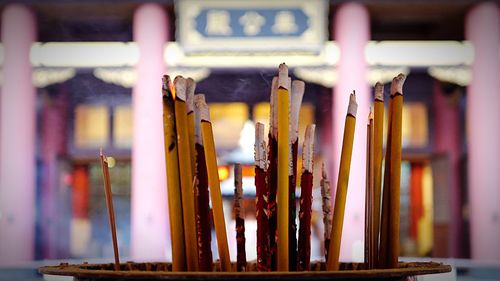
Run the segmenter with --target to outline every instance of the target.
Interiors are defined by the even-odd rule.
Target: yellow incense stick
[[[195,105],[200,112],[201,118],[201,127],[207,170],[209,186],[210,186],[210,193],[212,204],[214,223],[221,266],[221,271],[231,271],[231,265],[227,239],[226,229],[223,208],[222,197],[220,187],[220,183],[216,158],[216,154],[213,134],[212,125],[210,121],[208,105],[202,100],[197,100]]]
[[[400,187],[401,167],[402,145],[402,121],[403,95],[402,88],[406,77],[402,74],[400,74],[393,79],[394,86],[391,86],[391,95],[393,100],[392,109],[391,139],[390,172],[390,208],[389,241],[388,264],[390,268],[396,268],[398,264],[399,249],[400,207]]]
[[[374,246],[376,242],[375,238],[374,225],[374,172],[374,152],[373,148],[374,144],[373,135],[373,126],[373,113],[370,108],[368,120],[367,129],[367,139],[366,162],[366,181],[365,204],[365,263],[368,269],[372,269],[375,261],[375,257]]]
[[[373,192],[374,198],[374,204],[373,208],[374,216],[374,222],[373,220],[374,228],[375,242],[373,246],[374,252],[378,255],[378,248],[379,250],[378,241],[380,226],[381,199],[382,175],[382,166],[383,144],[383,133],[384,111],[384,99],[383,95],[384,89],[383,84],[377,82],[375,86],[374,109],[374,130],[373,143],[374,157],[373,161],[374,183],[374,188]],[[377,264],[378,256],[376,256],[373,264]]]
[[[177,144],[177,135],[175,129],[175,123],[174,102],[172,94],[170,91],[170,78],[167,76],[163,76],[163,115],[164,135],[165,157],[166,161],[168,201],[169,207],[170,228],[172,248],[172,271],[186,271],[186,262],[183,221],[182,216],[178,215],[182,211],[181,192],[179,178],[178,153]]]
[[[192,185],[193,179],[191,167],[191,157],[190,152],[188,131],[186,101],[185,103],[186,93],[186,80],[178,75],[174,81],[176,97],[175,102],[175,115],[178,144],[179,163],[182,201],[183,221],[184,225],[186,253],[187,267],[188,271],[197,271],[198,267],[197,239],[195,217],[194,191]]]
[[[278,232],[277,251],[278,255],[277,266],[277,271],[288,271],[289,267],[289,237],[288,235],[289,227],[288,223],[289,219],[289,168],[290,163],[289,160],[289,121],[290,107],[289,82],[287,66],[284,63],[279,66],[278,89],[278,170],[277,184],[278,186],[278,200],[277,204],[278,214]]]
[[[187,116],[188,130],[189,144],[191,160],[191,168],[194,174],[195,169],[196,169],[195,165],[196,161],[195,142],[195,126],[194,122],[195,118],[194,109],[194,95],[196,86],[196,82],[191,78],[186,78],[186,94]]]
[[[346,200],[347,191],[352,153],[355,128],[357,105],[355,98],[355,93],[353,92],[350,96],[348,111],[345,122],[343,141],[341,155],[339,171],[335,201],[331,235],[330,243],[328,253],[327,270],[339,270],[339,261],[340,247]]]

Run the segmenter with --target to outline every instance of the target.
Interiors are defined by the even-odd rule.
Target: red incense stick
[[[234,203],[234,207],[236,226],[237,255],[237,272],[243,272],[247,271],[247,266],[245,246],[245,230],[244,213],[242,184],[242,170],[240,164],[235,164],[234,168],[235,184]]]
[[[196,175],[197,181],[196,196],[197,216],[196,225],[197,223],[198,255],[198,263],[200,271],[212,271],[213,261],[211,247],[211,225],[209,201],[208,178],[203,144],[200,125],[201,119],[198,107],[195,107],[195,140],[196,162]],[[204,101],[204,95],[199,94],[194,96],[195,104],[202,100]]]
[[[310,242],[311,228],[311,214],[312,200],[313,172],[313,157],[314,135],[315,126],[313,123],[312,125],[308,125],[303,146],[303,164],[301,180],[301,190],[300,209],[299,218],[300,222],[298,246],[298,271],[310,270],[310,250],[311,246]]]
[[[269,230],[268,203],[268,199],[269,193],[266,179],[267,167],[267,148],[264,139],[264,125],[257,122],[255,126],[255,175],[256,197],[256,209],[257,231],[257,271],[270,271],[270,261],[269,242],[270,234]]]
[[[277,77],[274,77],[272,81],[272,87],[270,103],[270,122],[269,139],[268,143],[269,147],[268,152],[268,156],[269,166],[267,172],[267,179],[269,191],[268,203],[269,219],[269,246],[271,270],[277,270],[277,246],[276,242],[277,234],[277,207],[276,203],[277,191],[277,159],[278,155],[277,150],[277,129],[278,131],[277,122],[277,90],[278,88]]]

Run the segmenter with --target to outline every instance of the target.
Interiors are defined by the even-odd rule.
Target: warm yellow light
[[[219,180],[222,181],[223,181],[229,178],[229,168],[226,166],[219,166],[218,169]]]

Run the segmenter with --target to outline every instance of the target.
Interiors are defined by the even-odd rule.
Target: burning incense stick
[[[311,228],[311,216],[312,198],[313,176],[314,141],[314,137],[315,125],[313,124],[307,126],[303,146],[302,163],[301,188],[300,211],[299,215],[300,223],[298,246],[298,271],[310,270],[310,250],[311,246],[310,242]]]
[[[331,208],[331,198],[330,181],[328,180],[324,163],[322,165],[322,178],[320,182],[322,199],[323,225],[324,223],[324,241],[325,261],[328,260],[328,251],[330,242],[331,230],[332,221]]]
[[[196,82],[191,78],[186,78],[186,95],[187,117],[188,129],[189,145],[191,160],[191,169],[193,172],[197,169],[195,167],[196,159],[195,145],[194,126],[194,118],[195,120],[194,111],[194,94],[196,87]]]
[[[402,74],[400,74],[394,78],[391,87],[392,109],[391,142],[390,169],[390,199],[389,203],[390,208],[389,233],[390,240],[389,241],[388,264],[390,268],[396,268],[398,264],[399,248],[400,202],[400,188],[401,166],[402,142],[402,120],[403,98],[403,93],[402,89],[406,77]]]
[[[375,215],[374,210],[374,163],[373,120],[373,114],[370,108],[370,113],[368,119],[367,129],[366,172],[366,181],[365,204],[365,256],[364,258],[367,269],[372,269],[374,266],[375,257],[374,254],[374,245],[376,242],[374,232],[374,219]]]
[[[289,263],[289,270],[294,272],[297,268],[297,239],[296,234],[297,230],[296,221],[296,202],[295,193],[297,177],[297,166],[298,144],[298,126],[300,109],[305,88],[305,82],[298,80],[292,81],[291,90],[291,100],[290,123],[291,161],[292,159],[291,171],[289,178],[289,205],[290,209],[289,218],[289,254],[290,258]]]
[[[345,124],[339,171],[333,218],[332,229],[327,262],[327,270],[339,270],[339,261],[340,247],[346,200],[347,191],[350,168],[354,136],[356,119],[357,104],[355,98],[355,94],[354,92],[350,95],[350,99]]]
[[[115,218],[113,204],[111,186],[110,180],[108,163],[107,159],[103,154],[101,148],[100,155],[100,160],[102,169],[104,186],[106,201],[108,212],[109,218],[109,222],[112,235],[112,239],[114,254],[115,263],[114,264],[114,271],[120,271],[120,265],[117,240]]]
[[[277,182],[278,188],[278,229],[277,254],[278,258],[277,263],[277,271],[289,271],[289,243],[288,238],[289,204],[289,196],[288,177],[290,172],[289,161],[289,126],[290,104],[290,99],[289,90],[290,86],[287,67],[284,63],[279,66],[278,87],[277,97],[278,101],[277,110],[278,108],[278,178]]]
[[[163,113],[164,139],[167,179],[170,228],[172,248],[172,271],[186,271],[186,260],[184,238],[183,218],[177,214],[182,213],[181,192],[179,180],[178,152],[177,143],[177,135],[175,127],[175,121],[174,102],[172,93],[170,89],[171,82],[169,76],[163,76]]]
[[[267,153],[266,144],[264,140],[264,124],[257,122],[255,126],[255,175],[256,197],[256,209],[257,231],[257,271],[269,271],[270,269],[269,234],[268,199],[269,193],[266,179],[267,165]]]
[[[186,81],[182,76],[177,76],[174,80],[175,91],[176,95],[175,102],[175,116],[178,141],[178,146],[179,162],[182,202],[183,219],[185,235],[185,240],[187,267],[188,271],[197,271],[198,267],[198,255],[197,244],[193,241],[197,241],[196,230],[194,196],[194,192],[192,184],[193,177],[191,167],[191,160],[188,128],[186,106]]]
[[[210,187],[210,195],[211,195],[215,229],[222,271],[231,271],[231,267],[224,216],[218,171],[212,126],[210,119],[208,106],[204,102],[200,102],[195,105],[200,110],[201,118],[201,126],[204,149],[206,160],[208,179]]]
[[[276,242],[277,238],[277,207],[276,203],[277,191],[277,155],[278,157],[277,148],[277,133],[278,129],[277,124],[278,119],[277,116],[277,103],[278,77],[274,77],[272,81],[272,85],[270,101],[270,125],[268,146],[269,144],[268,156],[269,166],[267,172],[267,179],[269,194],[268,202],[269,218],[269,240],[270,262],[271,270],[276,270],[277,252],[277,246]]]
[[[198,256],[199,271],[212,271],[213,265],[213,260],[211,246],[211,223],[209,201],[208,178],[201,129],[201,115],[199,109],[195,107],[195,132],[196,168],[196,174],[198,179],[196,193],[197,218]],[[194,103],[206,102],[203,94],[194,95]]]
[[[242,172],[241,165],[237,163],[234,167],[235,184],[234,203],[234,207],[236,226],[237,255],[237,272],[245,272],[247,267],[246,255],[245,246],[245,231],[244,210],[243,201],[242,178]]]
[[[387,262],[389,243],[390,238],[389,235],[389,228],[390,212],[389,208],[390,204],[390,163],[389,159],[391,158],[391,146],[392,110],[393,112],[392,106],[393,100],[394,99],[390,98],[388,108],[388,124],[386,146],[385,161],[384,166],[383,191],[380,231],[380,243],[378,261],[378,268],[388,268],[388,260]]]
[[[376,256],[375,258],[374,265],[378,264],[379,240],[381,203],[382,171],[383,140],[384,105],[384,86],[378,81],[375,86],[374,105],[374,141],[373,139],[374,145],[373,147],[374,151],[374,165],[373,163],[374,171],[374,206],[373,210],[374,214],[374,229],[375,241],[373,250]]]

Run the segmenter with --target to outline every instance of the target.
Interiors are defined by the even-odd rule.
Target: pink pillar
[[[335,32],[335,39],[340,49],[341,55],[337,69],[339,78],[333,94],[333,153],[332,188],[336,189],[345,119],[350,92],[355,90],[358,107],[354,143],[344,222],[340,256],[341,260],[362,260],[363,256],[364,222],[364,213],[366,138],[366,127],[371,98],[371,92],[367,80],[367,67],[364,50],[366,45],[370,38],[370,26],[368,10],[359,3],[350,2],[341,5],[337,11],[333,28]]]
[[[2,90],[0,101],[0,257],[0,265],[14,264],[32,260],[34,256],[35,202],[35,89],[32,83],[32,68],[29,57],[30,49],[36,35],[36,20],[34,15],[28,7],[18,4],[12,4],[5,7],[2,14],[1,39],[4,49],[3,78]]]
[[[450,202],[450,214],[448,223],[449,225],[447,238],[448,242],[448,251],[447,255],[450,257],[462,257],[461,245],[463,245],[462,240],[463,235],[461,221],[462,214],[461,211],[461,200],[460,179],[459,175],[460,171],[460,156],[461,150],[460,127],[460,123],[458,101],[453,101],[451,97],[446,96],[442,89],[440,81],[434,81],[433,105],[434,117],[434,127],[433,134],[434,153],[446,155],[450,164],[449,171],[449,188],[447,192]]]
[[[164,260],[166,256],[168,243],[168,227],[166,173],[163,140],[161,89],[161,77],[166,72],[163,56],[164,47],[168,39],[169,22],[165,11],[161,5],[148,3],[138,7],[134,15],[133,37],[140,50],[140,59],[136,68],[138,75],[138,79],[133,90],[133,126],[134,130],[132,152],[131,250],[131,254],[134,259],[145,259]]]
[[[470,10],[466,18],[466,39],[473,43],[475,54],[474,61],[472,65],[472,80],[468,88],[466,118],[467,116],[468,164],[468,183],[470,203],[471,241],[471,250],[472,258],[483,260],[500,260],[500,245],[499,241],[500,233],[500,128],[500,63],[499,59],[500,39],[500,13],[498,5],[491,2],[478,4]]]

